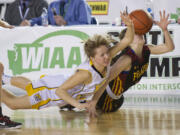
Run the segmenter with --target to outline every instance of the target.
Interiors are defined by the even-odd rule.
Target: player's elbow
[[[172,52],[175,48],[174,44],[171,48],[171,50]]]
[[[173,51],[175,48],[174,43],[170,44],[164,44],[164,48],[161,50],[165,50],[162,52],[165,53]]]
[[[55,92],[56,95],[60,97],[61,93],[61,91],[58,87]]]
[[[168,52],[170,52],[174,50],[175,48],[174,43],[172,46],[168,47]]]
[[[17,106],[13,105],[9,105],[8,107],[13,110],[15,110],[19,109]]]
[[[127,38],[129,37],[125,38],[122,40],[123,45],[124,44],[129,45],[132,43],[133,39],[131,38]]]
[[[63,89],[59,87],[59,88],[56,89],[55,94],[58,96],[60,97],[58,98],[63,97],[64,90]]]

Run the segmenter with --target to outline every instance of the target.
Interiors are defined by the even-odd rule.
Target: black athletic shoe
[[[60,110],[65,110],[63,109],[70,111],[74,109],[75,107],[69,104],[66,105],[61,107],[60,106]]]
[[[18,122],[11,121],[9,117],[5,116],[0,116],[0,129],[15,129],[23,127],[22,126],[22,124]]]
[[[74,109],[75,109],[75,107],[69,104],[66,105],[61,107],[60,106],[60,110],[66,110],[70,111]],[[80,101],[80,103],[86,103],[85,99],[84,101]]]

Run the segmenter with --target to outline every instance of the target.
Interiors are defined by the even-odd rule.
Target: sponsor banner
[[[0,32],[1,36],[0,41],[0,61],[4,63],[5,69],[5,73],[11,75],[22,75],[29,78],[33,80],[44,74],[61,74],[68,75],[72,74],[77,66],[81,63],[87,59],[84,53],[83,46],[83,41],[87,40],[91,36],[95,34],[100,34],[105,35],[109,34],[113,38],[118,40],[118,34],[124,27],[103,27],[91,26],[75,27],[17,27],[13,29],[6,29],[0,28]],[[175,45],[175,51],[161,55],[152,55],[150,58],[149,66],[147,71],[144,76],[139,83],[129,89],[126,93],[126,97],[130,96],[132,100],[125,100],[126,104],[125,105],[135,106],[136,105],[154,105],[155,103],[151,101],[150,96],[157,98],[157,105],[165,105],[159,101],[164,100],[169,101],[169,96],[171,96],[178,102],[168,102],[169,106],[175,106],[179,103],[179,99],[177,99],[180,95],[180,51],[180,39],[178,36],[180,32],[179,26],[173,26],[169,25],[169,30],[174,41]],[[156,45],[164,41],[164,37],[162,31],[158,27],[154,26],[152,30],[145,36],[146,43],[150,44],[152,43]],[[141,94],[147,98],[146,101],[142,100],[141,104],[134,101],[136,96],[141,97]],[[140,71],[136,73],[135,72],[134,77],[136,77],[142,73]]]
[[[180,95],[178,94],[172,94],[170,91],[169,93],[163,94],[132,94],[134,95],[130,94],[125,94],[125,101],[123,105],[123,107],[133,107],[135,106],[148,107],[150,106],[154,108],[158,107],[167,108],[180,108],[179,106],[180,104]]]
[[[91,7],[92,11],[92,15],[108,15],[109,5],[109,0],[87,0],[88,5]]]

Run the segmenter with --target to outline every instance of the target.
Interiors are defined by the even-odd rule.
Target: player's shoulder
[[[76,68],[79,69],[87,69],[88,70],[91,66],[90,67],[90,62],[88,61],[86,61],[82,63]]]

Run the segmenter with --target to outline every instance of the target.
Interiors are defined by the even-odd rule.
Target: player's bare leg
[[[0,64],[0,129],[11,128],[19,128],[23,125],[21,123],[17,122],[11,121],[9,117],[3,115],[2,112],[2,108],[1,103],[3,91],[2,93],[2,77],[4,70],[3,64],[1,62]]]
[[[11,82],[10,80],[11,85],[15,86],[24,90],[25,90],[26,86],[30,83],[31,83],[31,79],[30,81],[28,78],[20,76],[16,76],[18,77],[11,77]]]
[[[2,102],[6,104],[7,106],[13,110],[20,109],[31,109],[32,107],[30,103],[29,96],[27,95],[19,97],[14,95],[6,90],[4,89],[2,89],[2,94],[3,94],[2,98]]]

